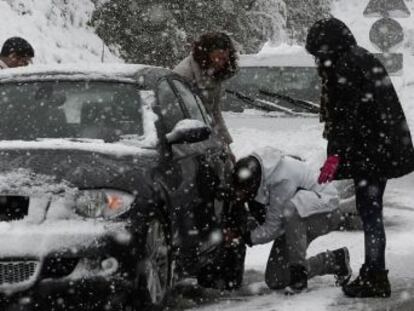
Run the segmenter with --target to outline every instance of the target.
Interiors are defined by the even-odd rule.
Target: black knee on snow
[[[283,289],[288,285],[285,283],[278,282],[274,280],[270,280],[266,278],[265,281],[265,282],[269,289],[274,290],[281,290]]]
[[[290,280],[289,275],[285,275],[283,279],[283,280],[279,278],[279,279],[275,277],[275,274],[265,273],[265,283],[268,287],[269,289],[274,290],[279,290],[283,289],[287,286],[288,286]]]

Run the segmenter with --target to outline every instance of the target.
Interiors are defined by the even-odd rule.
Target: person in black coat
[[[334,18],[319,20],[310,29],[307,37],[306,50],[315,57],[322,82],[321,111],[321,121],[325,123],[324,137],[328,139],[328,157],[320,172],[319,183],[329,182],[335,179],[354,179],[357,207],[364,226],[365,244],[365,261],[356,280],[343,287],[344,293],[351,297],[390,297],[391,289],[385,264],[385,250],[386,240],[382,214],[384,190],[388,179],[400,177],[414,171],[414,150],[408,125],[396,92],[387,71],[379,60],[372,54],[358,45],[352,33],[344,23]]]

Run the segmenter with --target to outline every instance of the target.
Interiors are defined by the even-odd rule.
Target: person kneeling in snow
[[[317,183],[317,176],[304,162],[287,155],[277,149],[266,147],[238,161],[235,166],[233,176],[234,198],[241,202],[247,202],[251,213],[255,217],[259,224],[255,229],[246,232],[243,237],[244,242],[250,246],[267,243],[274,241],[268,261],[265,276],[266,284],[272,289],[285,289],[287,294],[297,293],[307,288],[308,280],[314,276],[332,274],[336,276],[338,285],[345,285],[349,280],[352,273],[349,263],[349,251],[346,247],[331,251],[326,251],[306,260],[306,251],[311,241],[332,231],[340,228],[342,214],[339,208],[339,197],[336,188],[332,185],[321,185]],[[238,237],[231,232],[226,232],[224,237],[227,242],[232,241]]]

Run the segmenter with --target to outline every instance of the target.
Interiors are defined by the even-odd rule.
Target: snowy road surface
[[[372,299],[362,300],[345,298],[339,288],[335,287],[333,277],[317,277],[309,282],[310,291],[297,296],[286,297],[280,292],[272,292],[266,289],[263,279],[263,274],[271,245],[259,246],[249,249],[246,260],[246,284],[239,292],[231,294],[208,290],[194,289],[183,301],[179,304],[178,309],[213,311],[257,310],[266,311],[278,311],[293,310],[297,311],[350,310],[414,310],[414,271],[413,267],[414,259],[414,223],[414,174],[401,179],[391,181],[388,185],[385,197],[385,216],[387,228],[387,264],[390,270],[390,277],[394,291],[391,299],[385,300]],[[260,146],[271,145],[300,156],[317,170],[324,158],[325,143],[321,136],[322,128],[317,118],[298,119],[265,117],[260,113],[251,111],[243,114],[227,114],[226,118],[235,140],[234,149],[237,156],[241,156]],[[350,249],[352,265],[355,275],[363,261],[363,236],[361,232],[335,232],[316,240],[309,249],[309,255],[328,249],[334,249],[345,246]]]

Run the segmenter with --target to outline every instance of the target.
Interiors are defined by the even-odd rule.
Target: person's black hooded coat
[[[318,21],[310,28],[307,39],[306,48],[309,53],[315,56],[319,63],[319,70],[324,84],[322,98],[325,98],[324,119],[327,124],[326,131],[328,142],[328,155],[338,154],[342,160],[336,179],[342,179],[373,176],[377,177],[396,178],[414,171],[414,150],[410,133],[399,99],[386,70],[380,61],[372,54],[358,45],[352,33],[345,24],[334,18]]]

